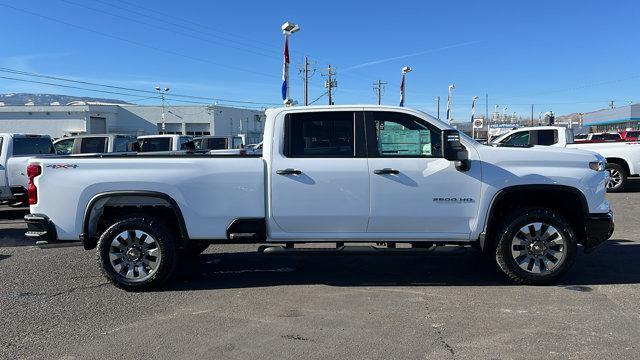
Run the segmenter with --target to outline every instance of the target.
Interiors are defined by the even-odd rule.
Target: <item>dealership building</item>
[[[81,134],[115,133],[119,134],[142,135],[164,133],[171,134],[228,136],[233,135],[242,135],[245,139],[245,143],[256,143],[262,140],[265,115],[263,111],[214,105],[210,106],[168,106],[164,108],[165,120],[163,125],[162,116],[163,108],[159,106],[129,105],[78,102],[65,105],[27,106],[0,106],[0,133],[46,134],[56,138]]]
[[[613,108],[601,110],[584,114],[582,124],[586,127],[590,127],[592,131],[596,132],[613,131],[640,129],[640,103]]]

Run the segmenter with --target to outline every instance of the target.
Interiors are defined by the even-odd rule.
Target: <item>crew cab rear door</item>
[[[371,193],[371,210],[368,231],[373,239],[386,235],[390,238],[413,238],[417,239],[446,238],[468,239],[477,219],[481,188],[481,170],[477,154],[473,148],[468,148],[471,165],[468,170],[458,170],[454,163],[442,157],[442,131],[431,122],[410,114],[392,111],[373,111],[365,113]]]
[[[306,111],[298,113],[290,113],[276,121],[275,132],[284,134],[283,143],[272,148],[270,174],[270,232],[272,238],[298,237],[308,239],[318,239],[344,236],[353,238],[357,232],[365,235],[369,214],[369,174],[365,152],[363,124],[363,113],[359,111]]]

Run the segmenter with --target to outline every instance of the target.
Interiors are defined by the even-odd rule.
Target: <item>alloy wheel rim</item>
[[[511,244],[511,254],[515,262],[521,269],[533,274],[546,274],[561,266],[565,259],[566,255],[566,240],[558,230],[554,226],[541,222],[534,222],[525,225],[519,229],[512,239]]]
[[[137,229],[124,231],[114,237],[110,245],[109,252],[109,258],[111,266],[116,272],[120,276],[131,282],[141,282],[150,278],[157,270],[161,262],[161,256],[162,254],[156,239],[146,232]]]
[[[609,179],[607,182],[607,188],[610,189],[617,188],[621,182],[622,181],[620,172],[614,169],[610,169],[609,172]]]

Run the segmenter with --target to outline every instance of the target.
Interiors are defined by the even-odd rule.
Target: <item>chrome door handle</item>
[[[275,172],[279,175],[301,175],[302,173],[302,171],[296,169],[288,168],[286,169],[278,170]]]
[[[398,170],[393,169],[389,168],[385,168],[381,169],[378,169],[374,170],[374,174],[381,175],[387,175],[391,174],[392,175],[396,175],[400,173],[400,171]]]

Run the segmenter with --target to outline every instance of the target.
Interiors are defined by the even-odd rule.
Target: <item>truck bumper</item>
[[[585,219],[586,238],[584,242],[585,252],[587,253],[592,252],[595,248],[603,243],[610,238],[614,230],[614,218],[613,214],[610,210],[608,213],[604,213],[588,214]]]
[[[27,214],[24,218],[27,225],[27,232],[24,234],[30,239],[35,241],[35,245],[41,248],[48,248],[63,247],[76,246],[80,245],[80,241],[60,241],[57,236],[56,228],[53,222],[44,214]]]

